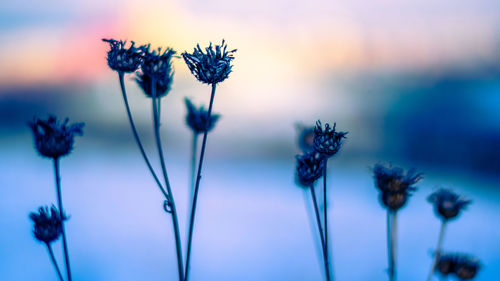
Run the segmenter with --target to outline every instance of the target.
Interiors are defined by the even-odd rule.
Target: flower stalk
[[[388,252],[389,266],[388,273],[390,281],[396,281],[396,264],[397,260],[396,256],[397,238],[397,211],[387,210],[387,224]]]
[[[208,130],[205,130],[203,136],[202,144],[196,179],[194,187],[193,199],[191,207],[188,232],[187,248],[186,257],[185,280],[188,281],[190,260],[192,245],[192,240],[196,210],[199,187],[201,179],[201,175],[203,164],[208,134]],[[213,103],[215,95],[216,89],[216,82],[212,86],[210,101],[208,109],[208,115],[206,121],[206,126],[208,129],[212,111]]]
[[[62,199],[60,179],[59,158],[55,156],[54,161],[54,166],[56,186],[57,198],[59,213],[61,218],[65,218],[63,210]],[[64,223],[64,219],[62,219],[61,222],[63,249],[65,265],[68,281],[72,280],[70,265],[69,253],[67,244],[67,240],[65,230]]]
[[[58,277],[60,281],[64,281],[60,270],[56,260],[51,246],[50,243],[46,242],[45,245],[46,243],[47,248],[51,261],[52,262],[57,273]]]
[[[179,228],[178,219],[175,203],[171,189],[167,173],[163,151],[160,137],[159,128],[160,124],[159,121],[159,117],[156,92],[156,81],[153,77],[151,80],[152,102],[153,117],[154,127],[154,131],[157,148],[160,160],[161,167],[164,178],[167,191],[166,198],[167,202],[166,203],[167,206],[166,211],[170,213],[171,215],[174,231],[176,250],[178,270],[178,276],[180,281],[184,281],[184,273],[181,243]]]
[[[316,220],[316,222],[320,236],[321,245],[322,251],[322,256],[325,269],[325,273],[326,279],[328,281],[332,280],[331,279],[328,260],[328,254],[327,250],[326,241],[327,237],[325,235],[326,232],[323,232],[318,204],[317,198],[315,192],[314,187],[315,186],[311,185],[310,189],[313,202]],[[326,226],[326,221],[325,224]]]
[[[443,243],[445,231],[447,223],[444,219],[441,224],[438,241],[434,255],[433,261],[432,262],[430,271],[428,276],[427,281],[431,281],[434,274],[434,273],[438,259],[441,253],[442,243]]]
[[[127,114],[131,129],[136,143],[147,166],[160,190],[166,199],[168,197],[166,192],[162,185],[151,164],[147,156],[139,136],[133,119],[128,101],[124,81],[124,72],[118,71],[119,80],[122,94]]]

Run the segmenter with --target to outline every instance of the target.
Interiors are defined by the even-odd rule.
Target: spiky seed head
[[[107,58],[108,66],[113,70],[124,73],[130,73],[136,71],[139,67],[142,61],[143,56],[144,46],[140,46],[139,48],[135,48],[135,44],[132,40],[128,49],[126,46],[126,41],[119,41],[112,39],[101,39],[105,42],[109,43],[110,48],[107,54]]]
[[[227,79],[232,70],[232,66],[231,63],[234,58],[233,53],[236,52],[236,49],[229,51],[224,40],[222,40],[222,45],[215,45],[215,49],[210,42],[209,47],[205,48],[205,52],[200,48],[199,43],[192,53],[185,52],[181,55],[191,72],[200,82],[208,84],[214,84],[219,83]]]
[[[466,208],[471,202],[471,201],[462,197],[451,190],[442,188],[433,193],[427,198],[430,203],[434,205],[434,209],[437,216],[444,220],[450,220],[458,217],[462,210],[466,209]]]
[[[330,157],[334,155],[340,150],[342,143],[342,138],[343,140],[348,132],[338,132],[334,129],[336,129],[336,123],[334,123],[333,127],[330,127],[330,124],[326,123],[324,129],[323,128],[320,120],[318,120],[314,129],[314,133],[313,146],[314,150],[322,154],[327,157]]]
[[[296,176],[298,184],[304,187],[311,187],[317,179],[318,179],[322,176],[324,169],[324,163],[325,159],[318,153],[314,152],[310,152],[303,155],[297,155],[296,158],[297,162],[296,171]]]
[[[196,108],[188,98],[185,98],[185,103],[187,108],[186,123],[191,130],[196,134],[202,133],[206,131],[211,131],[214,127],[217,121],[221,116],[218,114],[211,113],[210,118],[207,124],[208,115],[208,111],[202,106]]]
[[[34,212],[30,213],[30,218],[34,224],[33,233],[36,239],[42,242],[49,243],[53,242],[59,238],[62,232],[62,222],[66,217],[62,218],[59,211],[55,206],[51,206],[50,211],[48,207],[40,207],[38,212]]]

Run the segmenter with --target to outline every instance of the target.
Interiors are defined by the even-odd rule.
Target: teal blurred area
[[[424,172],[425,178],[400,215],[398,255],[399,280],[422,280],[427,276],[440,225],[425,197],[438,187],[449,187],[474,200],[466,212],[449,226],[444,246],[446,250],[471,253],[481,260],[483,267],[476,280],[497,280],[500,273],[500,119],[500,4],[496,1],[333,1],[191,1],[75,1],[69,2],[24,0],[0,4],[0,15],[0,105],[0,279],[8,281],[29,280],[56,280],[44,246],[34,240],[28,215],[40,206],[56,202],[51,162],[37,155],[27,123],[35,116],[44,117],[51,113],[74,122],[86,122],[84,137],[77,137],[74,153],[61,161],[64,204],[71,217],[66,226],[75,280],[163,280],[176,278],[175,255],[171,223],[162,208],[163,202],[132,138],[116,74],[106,67],[106,46],[100,38],[135,39],[138,43],[172,47],[181,52],[225,38],[230,48],[237,48],[234,71],[217,89],[214,110],[222,115],[209,139],[201,189],[192,260],[192,280],[322,280],[320,249],[308,194],[294,183],[295,155],[299,153],[297,125],[312,126],[318,120],[336,124],[338,130],[349,132],[340,154],[329,162],[329,213],[336,280],[387,280],[385,213],[379,203],[370,168],[377,162],[387,162]],[[186,232],[191,134],[185,124],[185,97],[193,98],[195,104],[208,104],[210,88],[194,80],[181,59],[176,59],[173,89],[162,101],[161,132],[169,174],[179,210],[183,238]],[[126,76],[126,86],[134,117],[154,167],[159,171],[152,131],[151,100],[141,93],[131,75]],[[62,262],[61,248],[55,247],[57,258]]]

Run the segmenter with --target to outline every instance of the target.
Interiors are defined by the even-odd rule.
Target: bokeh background
[[[75,280],[176,280],[175,254],[170,219],[164,212],[162,199],[140,156],[129,129],[116,73],[107,68],[105,57],[108,46],[100,38],[128,39],[155,47],[171,47],[180,52],[226,39],[230,48],[238,48],[231,77],[217,88],[214,110],[223,116],[209,137],[193,245],[191,280],[322,280],[322,271],[316,229],[312,222],[310,196],[294,184],[294,155],[298,153],[296,124],[311,125],[319,119],[349,133],[342,150],[329,164],[329,213],[336,280],[386,280],[385,214],[380,206],[369,167],[381,161],[419,170],[426,175],[419,188],[399,217],[399,280],[424,280],[429,268],[440,225],[425,197],[438,187],[450,187],[472,199],[473,203],[460,219],[450,224],[443,249],[476,255],[484,266],[476,280],[497,280],[500,273],[500,68],[500,2],[493,0],[452,0],[297,1],[229,0],[57,1],[16,0],[0,4],[0,280],[57,280],[44,247],[33,239],[28,213],[41,205],[56,203],[51,162],[36,155],[26,121],[50,114],[86,122],[85,136],[77,139],[74,154],[62,160],[62,184],[66,211],[72,216],[66,225]],[[166,151],[167,164],[181,218],[181,228],[185,233],[191,135],[184,122],[186,112],[183,97],[192,97],[196,104],[208,103],[210,88],[196,81],[182,60],[176,59],[173,89],[162,102],[162,136]],[[151,105],[130,76],[126,83],[134,115],[155,168],[159,167],[152,139]],[[59,244],[55,249],[60,263],[62,258]]]

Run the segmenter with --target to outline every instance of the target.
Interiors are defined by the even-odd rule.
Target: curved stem
[[[142,156],[146,164],[154,179],[164,196],[167,198],[167,195],[149,160],[147,156],[135,126],[129,105],[127,97],[126,92],[124,81],[124,73],[119,71],[119,79],[123,98],[127,113],[128,118],[133,134],[135,140],[138,146]]]
[[[63,246],[64,257],[66,270],[68,281],[71,281],[72,279],[70,267],[69,253],[68,252],[67,241],[64,224],[65,220],[65,219],[62,202],[61,188],[60,179],[59,162],[59,158],[54,158],[54,166],[56,186],[57,198],[59,211],[61,219],[62,236]]]
[[[431,267],[431,269],[428,276],[427,281],[431,281],[432,277],[434,273],[438,258],[440,254],[443,240],[444,240],[444,237],[446,225],[446,221],[442,221],[441,228],[440,226],[440,231],[438,240]]]
[[[319,231],[322,249],[324,266],[325,268],[326,280],[330,281],[330,274],[328,262],[327,251],[326,253],[324,234],[321,224],[320,213],[316,196],[315,191],[313,186],[312,185],[309,189],[311,190],[311,196],[312,196],[315,213],[317,226],[318,226],[318,231]]]
[[[60,281],[64,281],[60,270],[54,255],[51,245],[48,243],[46,243],[46,244],[48,251],[50,257],[56,271]]]
[[[186,257],[186,269],[185,267],[186,272],[185,276],[187,281],[188,279],[190,260],[191,251],[192,243],[192,239],[196,209],[200,181],[201,179],[201,174],[204,157],[206,146],[208,131],[209,130],[205,130],[203,137],[200,158],[198,165],[197,175],[194,189],[193,200],[191,207],[190,218],[189,223],[187,248]],[[212,88],[209,106],[208,111],[206,128],[208,128],[210,120],[212,109],[216,88],[216,84],[212,84]]]
[[[151,82],[152,96],[152,105],[154,125],[154,131],[156,143],[160,160],[162,171],[164,178],[167,191],[166,197],[170,208],[169,212],[171,215],[173,224],[176,247],[177,262],[178,268],[179,280],[184,281],[184,274],[182,252],[177,213],[175,204],[168,177],[161,143],[159,129],[159,119],[157,102],[156,91],[156,82],[153,78]]]
[[[194,196],[195,177],[196,169],[196,161],[198,141],[198,133],[194,132],[193,131],[193,136],[191,153],[191,176],[190,178],[191,182],[190,191],[190,195],[188,199],[188,206],[191,204]]]

